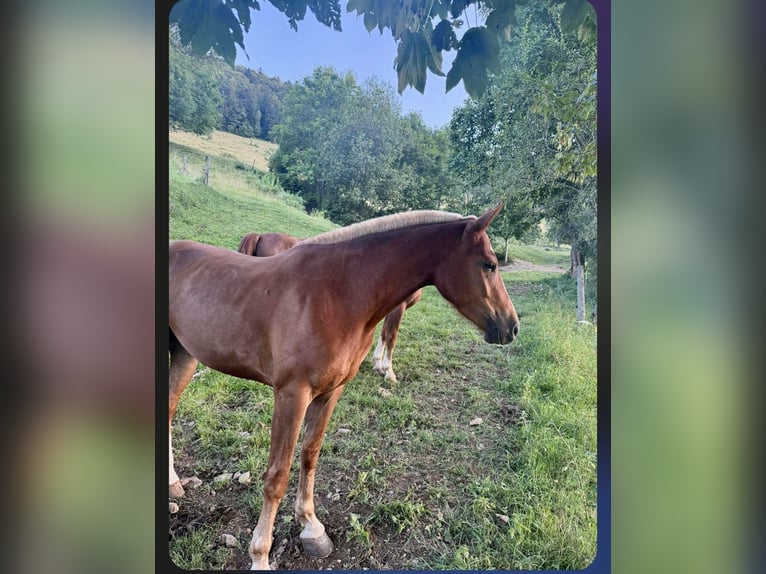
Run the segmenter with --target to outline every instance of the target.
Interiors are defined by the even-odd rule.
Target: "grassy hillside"
[[[233,158],[249,166],[262,171],[268,171],[268,160],[270,156],[277,148],[276,144],[256,138],[247,138],[228,133],[215,130],[210,136],[202,136],[180,130],[169,129],[169,141],[172,149],[174,145],[195,149],[200,152],[223,158]]]
[[[427,288],[421,301],[404,316],[394,360],[399,383],[391,385],[373,372],[369,357],[346,389],[327,430],[316,476],[317,512],[337,550],[326,559],[308,559],[299,554],[298,528],[292,515],[298,471],[296,462],[275,525],[272,559],[283,569],[582,569],[592,562],[596,549],[596,328],[574,323],[575,283],[561,273],[525,271],[502,274],[522,322],[519,337],[509,346],[487,345],[474,327],[458,315],[433,287]],[[202,366],[181,400],[173,425],[177,472],[182,477],[198,476],[203,485],[189,490],[170,520],[170,556],[183,569],[249,569],[247,547],[262,504],[262,477],[268,456],[273,394],[265,385],[224,375]],[[189,238],[234,248],[245,231],[281,231],[304,237],[334,227],[330,222],[308,216],[267,179],[235,158],[212,158],[211,188],[198,183],[202,159],[200,151],[181,147],[170,165],[170,237]],[[567,262],[568,252],[539,246],[522,246],[525,259],[546,263]],[[252,485],[212,481],[224,472],[251,472]],[[238,545],[229,548],[218,541],[222,533],[234,535]],[[181,149],[187,154],[187,175],[181,175]]]
[[[326,231],[338,226],[324,219],[307,215],[303,209],[300,199],[284,192],[276,184],[269,174],[253,170],[236,157],[211,156],[209,186],[201,183],[205,154],[197,149],[176,144],[170,154],[169,177],[169,225],[170,239],[190,239],[235,249],[243,235],[249,232],[281,232],[305,238]],[[184,158],[186,158],[186,174],[182,174]],[[232,138],[246,139],[228,134]]]

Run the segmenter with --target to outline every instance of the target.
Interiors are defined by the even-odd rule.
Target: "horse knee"
[[[264,475],[264,496],[272,500],[281,500],[285,494],[287,488],[289,476],[289,469],[277,468],[270,468]]]

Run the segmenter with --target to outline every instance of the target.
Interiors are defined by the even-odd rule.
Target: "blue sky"
[[[249,60],[239,48],[236,63],[279,78],[284,81],[298,81],[311,74],[315,67],[331,65],[340,72],[351,70],[359,83],[372,76],[390,84],[396,93],[397,78],[393,65],[397,50],[395,42],[388,29],[381,35],[377,28],[368,33],[360,17],[345,12],[345,3],[342,3],[342,32],[338,32],[317,22],[313,14],[308,10],[305,20],[298,22],[298,33],[291,29],[286,17],[267,2],[260,2],[261,10],[251,12],[252,24],[244,42]],[[438,128],[449,123],[453,109],[462,105],[467,96],[461,83],[445,94],[445,78],[436,76],[429,72],[424,95],[409,87],[399,97],[403,112],[418,111],[429,127]],[[444,53],[443,71],[448,71],[455,55],[455,50]]]

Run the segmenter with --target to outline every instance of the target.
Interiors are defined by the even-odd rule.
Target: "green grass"
[[[511,238],[509,245],[508,256],[510,261],[522,260],[540,265],[557,265],[568,269],[570,262],[570,247],[567,245],[556,246],[542,241],[532,244],[525,244]],[[492,242],[493,246],[500,260],[503,260],[505,253],[505,241],[495,237]]]
[[[190,239],[236,249],[242,237],[249,232],[280,232],[304,238],[338,227],[325,219],[308,216],[303,209],[290,204],[295,203],[293,196],[275,188],[265,175],[247,170],[239,169],[237,160],[216,157],[211,160],[211,176],[209,187],[201,183],[197,174],[201,169],[203,156],[193,150],[188,151],[187,175],[180,174],[181,167],[171,160],[169,175],[169,225],[170,239]]]
[[[317,470],[316,511],[336,544],[336,551],[325,560],[300,559],[295,543],[299,530],[292,516],[297,476],[297,463],[275,524],[274,549],[286,538],[288,546],[279,559],[280,568],[393,569],[582,569],[594,559],[596,546],[596,327],[574,323],[574,281],[562,274],[527,271],[502,274],[522,322],[519,337],[509,346],[487,345],[474,327],[458,315],[433,287],[426,288],[422,300],[405,314],[393,363],[400,382],[390,385],[373,372],[369,357],[345,390],[328,427]],[[170,555],[181,568],[248,568],[247,545],[261,507],[262,475],[266,467],[273,400],[271,388],[202,368],[182,398],[173,424],[177,469],[181,476],[198,475],[205,483],[179,501],[182,510],[171,526]],[[171,235],[235,247],[244,231],[256,230],[282,231],[303,236],[331,227],[325,220],[313,219],[259,190],[211,188],[171,175]],[[212,478],[223,472],[251,471],[253,484],[213,486]],[[224,532],[237,536],[238,548],[228,548],[215,541]],[[535,246],[523,259],[544,258],[545,247]],[[468,425],[479,416],[482,424]]]

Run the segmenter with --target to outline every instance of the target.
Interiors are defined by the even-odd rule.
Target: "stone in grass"
[[[180,484],[185,487],[193,489],[198,487],[202,485],[204,481],[195,476],[193,477],[189,477],[180,479]]]
[[[469,426],[475,426],[479,425],[483,423],[483,419],[481,417],[477,417],[475,418],[469,422]]]
[[[247,472],[241,473],[237,479],[240,484],[246,485],[251,483],[251,475],[249,471],[245,471]]]
[[[229,534],[222,534],[219,539],[220,542],[224,544],[228,547],[233,547],[237,546],[237,539],[233,535]]]
[[[170,501],[169,506],[169,513],[171,514],[175,514],[179,512],[180,508],[178,504]]]
[[[233,473],[224,473],[215,477],[214,477],[213,481],[216,483],[222,483],[231,481],[233,476]]]

